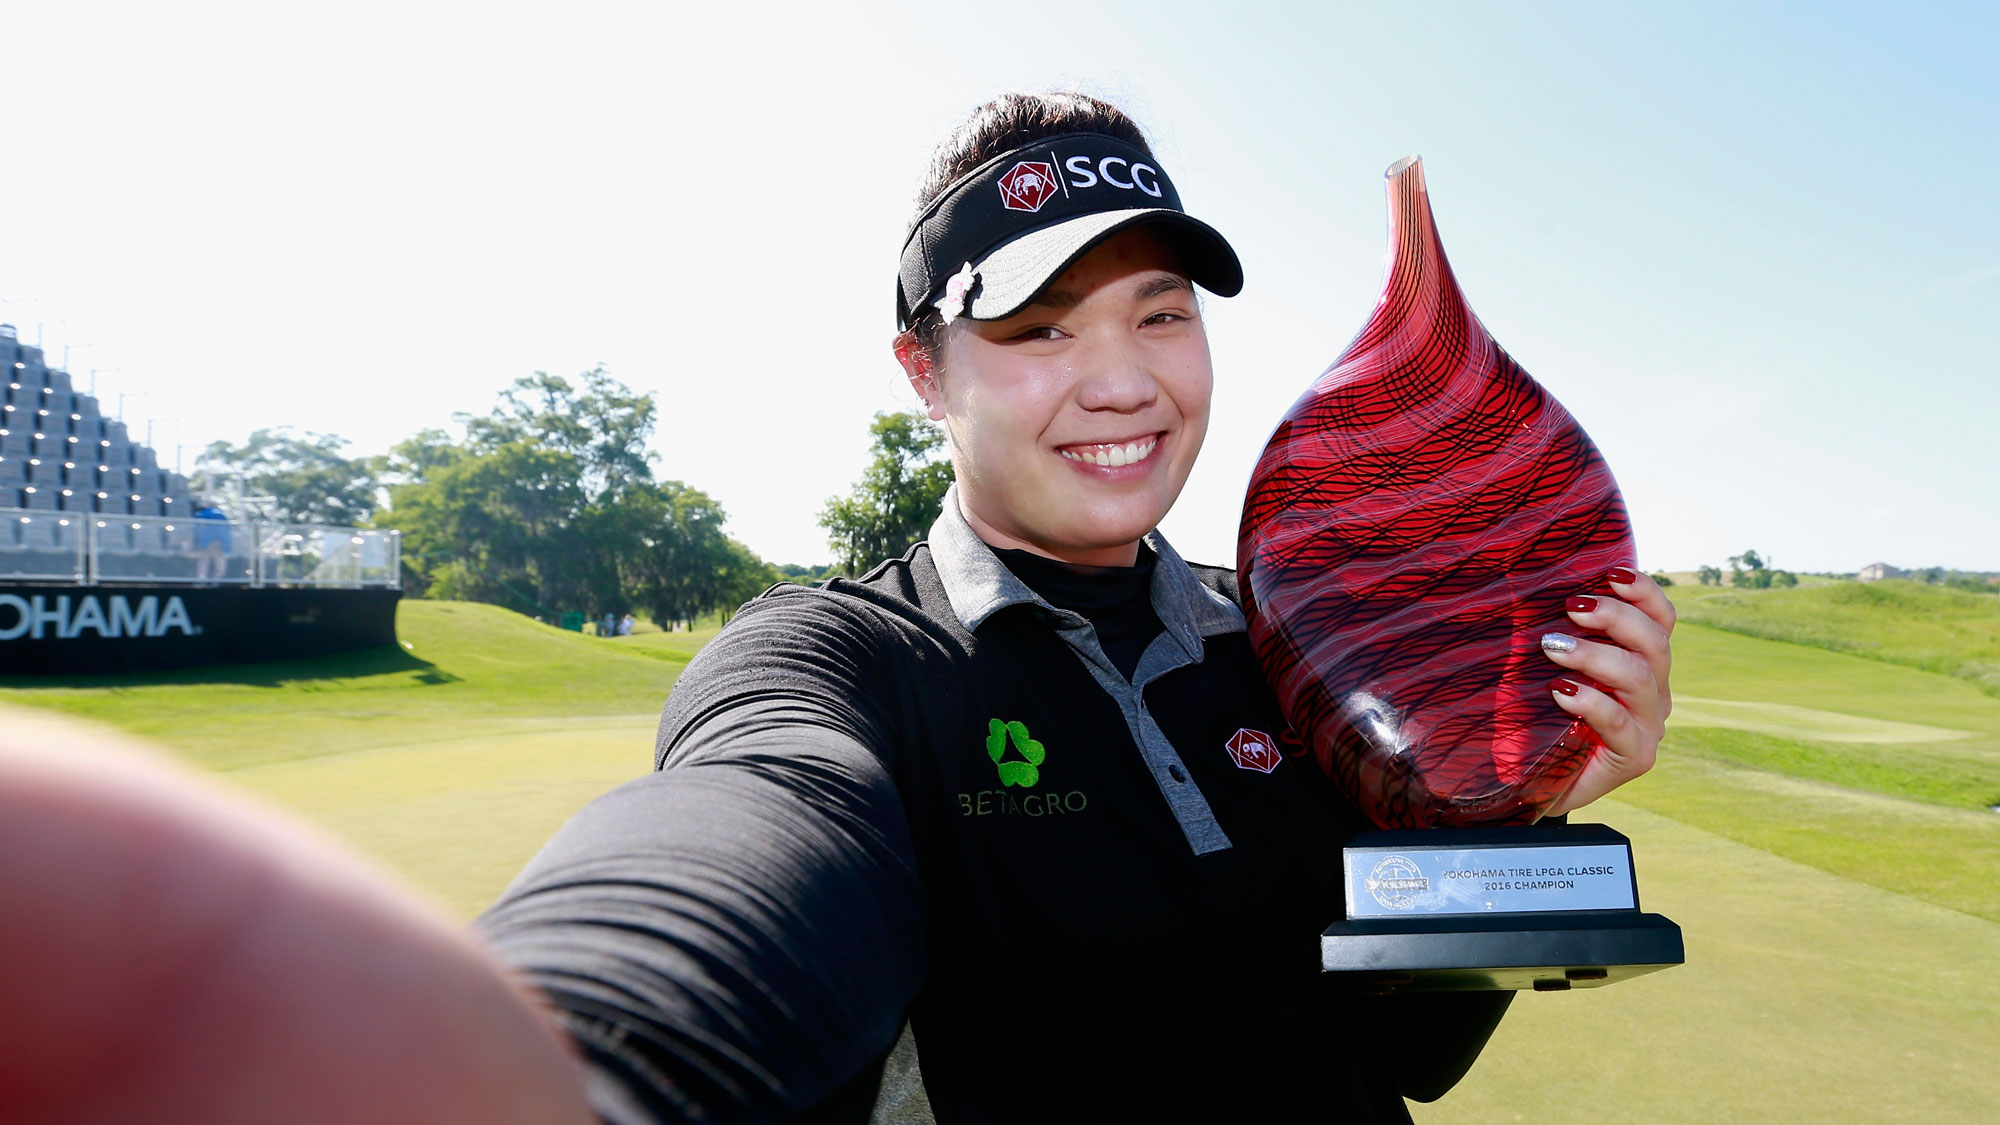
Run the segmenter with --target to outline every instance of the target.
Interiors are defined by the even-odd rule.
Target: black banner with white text
[[[300,658],[396,643],[394,620],[400,589],[256,588],[165,586],[67,586],[0,584],[0,676],[99,675]]]

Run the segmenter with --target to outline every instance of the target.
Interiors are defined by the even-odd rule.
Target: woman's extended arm
[[[876,697],[887,679],[868,619],[796,590],[751,604],[682,674],[661,722],[662,772],[627,784],[593,804],[553,839],[479,923],[495,950],[551,1000],[590,1064],[592,1106],[612,1122],[671,1120],[698,1106],[703,1120],[865,1120],[880,1062],[891,1048],[925,972],[924,918],[908,826],[885,755],[891,736]]]

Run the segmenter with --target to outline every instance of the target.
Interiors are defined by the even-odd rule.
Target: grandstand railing
[[[79,584],[160,584],[335,587],[392,587],[400,585],[400,535],[398,531],[262,522],[0,508],[0,581],[61,582]]]

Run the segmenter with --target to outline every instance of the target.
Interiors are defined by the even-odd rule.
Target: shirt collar
[[[997,611],[1019,603],[1037,606],[1060,622],[1082,621],[1076,614],[1050,606],[1006,567],[963,518],[954,484],[944,495],[941,513],[927,535],[933,562],[955,614],[969,633],[974,631]],[[1203,585],[1157,529],[1142,540],[1159,556],[1152,578],[1151,602],[1164,627],[1190,656],[1200,658],[1202,637],[1246,630],[1242,612],[1224,596]]]

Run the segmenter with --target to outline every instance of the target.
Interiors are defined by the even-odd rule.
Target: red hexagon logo
[[[1020,161],[998,180],[1004,207],[1013,210],[1035,212],[1059,190],[1053,166],[1047,162]]]
[[[1267,774],[1275,770],[1282,761],[1282,756],[1271,736],[1263,732],[1245,728],[1237,731],[1227,742],[1227,748],[1232,758],[1240,768],[1259,771]]]

